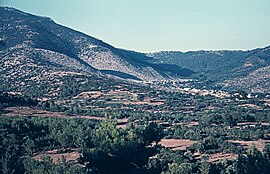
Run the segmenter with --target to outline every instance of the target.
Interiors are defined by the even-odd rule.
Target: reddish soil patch
[[[209,157],[208,161],[211,163],[215,163],[221,160],[228,159],[234,160],[236,159],[238,155],[233,153],[223,153],[207,154],[202,154],[198,152],[197,152],[193,154],[193,158],[197,160],[200,160],[201,159],[203,155],[207,155]]]
[[[131,105],[161,105],[165,103],[162,101],[133,101],[131,102],[125,102],[122,104]]]
[[[233,153],[224,153],[226,154],[222,153],[217,153],[215,154],[211,154],[209,157],[209,161],[210,163],[214,163],[224,159],[230,159],[234,160],[236,159],[238,155]]]
[[[126,118],[122,119],[117,119],[117,123],[116,127],[119,128],[125,128],[126,127],[128,123],[128,119]]]
[[[79,152],[78,154],[78,149],[71,149],[71,151],[70,152],[62,153],[61,153],[57,150],[47,151],[42,153],[38,153],[34,154],[33,159],[40,161],[41,161],[41,158],[44,157],[48,156],[52,158],[54,164],[55,163],[56,163],[60,161],[63,157],[66,158],[67,163],[68,162],[72,162],[76,163],[79,161],[77,160],[80,156]]]
[[[80,118],[96,120],[104,120],[108,119],[104,117],[90,116],[70,116],[63,114],[65,113],[58,112],[54,112],[42,110],[36,107],[10,107],[5,109],[5,111],[7,111],[7,113],[1,115],[6,116],[24,116],[43,117],[48,117],[67,118]],[[117,125],[122,125],[122,127],[125,127],[127,125],[128,121],[128,119],[117,119]]]
[[[155,120],[153,121],[148,121],[151,122],[156,122],[158,124],[166,126],[182,125],[189,127],[195,126],[199,125],[199,122],[191,121],[192,122],[187,122],[173,123],[166,122],[162,120]]]
[[[74,97],[74,99],[81,98],[97,98],[101,96],[102,96],[102,92],[98,91],[90,91],[86,92],[83,92]]]
[[[259,109],[263,109],[261,107],[253,104],[245,104],[241,105],[238,106],[240,106],[250,108]]]
[[[43,110],[39,108],[35,107],[9,107],[5,109],[4,110],[8,112],[2,115],[7,116],[26,116],[43,117],[51,117],[68,118],[82,118],[91,119],[102,120],[106,119],[104,117],[90,116],[70,116],[63,114],[65,113],[58,112],[54,112]]]
[[[160,139],[162,140],[158,143],[165,147],[169,148],[173,150],[186,150],[187,148],[188,147],[189,147],[195,143],[197,142],[195,141],[194,141],[186,139]]]
[[[243,122],[241,123],[237,123],[237,126],[241,126],[246,125],[251,126],[260,125],[265,126],[269,126],[270,124],[269,122]]]
[[[266,100],[268,99],[264,100],[266,102],[265,105],[266,106],[270,106],[270,100]]]
[[[17,115],[25,116],[29,116],[46,117],[65,117],[67,116],[63,114],[58,112],[53,112],[42,110],[38,108],[30,107],[9,107],[3,110],[7,111],[7,113],[2,115],[7,116],[19,116]]]
[[[236,145],[239,145],[247,148],[253,145],[254,144],[258,150],[262,151],[264,149],[265,143],[270,143],[270,140],[266,140],[250,141],[246,141],[232,140],[228,140],[228,142],[230,142]]]
[[[160,125],[167,126],[171,126],[172,124],[168,122],[166,122],[162,120],[150,120],[149,123],[156,123]]]
[[[189,127],[195,126],[199,125],[199,122],[193,121],[189,122],[185,122],[175,123],[172,125],[183,125]]]

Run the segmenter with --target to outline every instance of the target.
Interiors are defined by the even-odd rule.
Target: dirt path
[[[264,140],[250,141],[246,141],[232,140],[228,140],[228,142],[230,142],[236,145],[239,145],[247,148],[253,145],[254,144],[258,150],[262,151],[263,150],[266,143],[270,143],[270,140]]]

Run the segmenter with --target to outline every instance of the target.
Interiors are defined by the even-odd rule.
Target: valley
[[[268,47],[245,51],[192,51],[188,52],[172,51],[165,51],[153,53],[142,53],[116,48],[100,40],[56,23],[50,18],[32,15],[13,8],[0,7],[0,145],[0,173],[85,173],[89,174],[126,173],[166,174],[177,173],[189,174],[194,173],[212,174],[219,173],[228,173],[233,174],[258,172],[264,174],[270,172],[270,89],[269,80],[270,52]]]

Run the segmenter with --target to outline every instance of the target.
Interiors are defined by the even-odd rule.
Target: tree
[[[143,131],[143,135],[142,135],[145,140],[149,144],[153,142],[153,140],[156,144],[157,145],[158,143],[164,135],[163,136],[163,131],[161,127],[162,126],[160,126],[156,123],[154,122],[152,122],[147,125],[146,126]]]
[[[28,136],[24,146],[25,150],[27,154],[32,155],[34,151],[35,145],[34,141],[32,140],[31,140]]]
[[[261,152],[253,145],[247,150],[247,154],[245,155],[239,155],[235,163],[236,173],[239,174],[248,174],[259,173],[263,173],[264,167],[264,160]]]
[[[194,159],[193,158],[193,155],[191,151],[188,150],[188,151],[184,153],[184,156],[188,158],[190,160]]]
[[[24,173],[27,174],[70,174],[76,173],[77,174],[83,174],[87,173],[86,170],[78,165],[73,166],[73,165],[67,162],[65,158],[63,158],[55,162],[54,163],[51,157],[42,157],[41,161],[37,161],[29,157],[25,159],[24,159],[23,163],[25,171]]]
[[[162,174],[191,174],[192,172],[192,167],[190,163],[184,163],[180,164],[176,163],[171,163],[173,164],[169,164],[169,169],[165,172]]]
[[[248,174],[248,160],[246,156],[244,155],[240,155],[242,154],[238,155],[238,157],[235,163],[236,174]]]
[[[145,97],[144,94],[138,94],[137,99],[139,101],[143,101]]]
[[[202,174],[208,174],[210,170],[210,165],[208,161],[206,160],[202,160],[200,164],[199,169],[201,173]]]
[[[91,134],[92,142],[93,143],[82,149],[82,155],[80,159],[79,158],[80,163],[86,164],[88,168],[89,168],[97,173],[126,173],[138,171],[143,170],[143,166],[148,162],[149,157],[153,155],[151,152],[151,147],[149,147],[149,144],[142,135],[138,134],[137,133],[134,128],[124,129],[116,129],[116,123],[112,121],[102,121]]]
[[[263,161],[265,161],[264,164],[264,171],[263,171],[265,174],[270,173],[270,144],[266,144],[263,150],[263,155],[265,160]]]
[[[264,164],[263,165],[264,160],[262,154],[255,146],[256,145],[252,145],[247,151],[247,156],[249,169],[249,173],[261,173],[263,172],[263,168]]]

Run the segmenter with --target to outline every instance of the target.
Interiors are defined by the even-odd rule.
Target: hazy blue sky
[[[44,16],[48,16],[55,20],[56,22],[91,35],[100,39],[117,47],[135,50],[145,52],[151,52],[161,50],[180,50],[184,51],[191,50],[200,50],[205,49],[209,50],[224,49],[250,49],[270,45],[270,0],[0,0],[0,4],[6,6],[10,6],[32,13]]]

